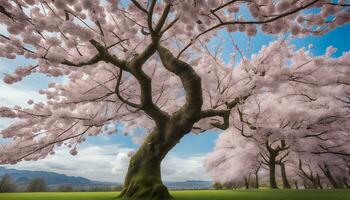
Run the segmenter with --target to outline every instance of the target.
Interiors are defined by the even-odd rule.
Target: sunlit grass
[[[323,190],[325,191],[317,190],[260,190],[232,190],[217,191],[211,190],[206,190],[204,191],[171,191],[171,194],[178,200],[350,200],[350,190]],[[119,194],[116,192],[87,192],[65,193],[53,193],[18,193],[0,194],[0,200],[110,200],[114,199]]]

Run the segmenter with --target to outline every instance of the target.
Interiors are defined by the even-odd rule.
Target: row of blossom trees
[[[324,55],[314,57],[307,48],[297,50],[284,41],[273,42],[254,56],[251,61],[243,62],[239,66],[245,75],[245,84],[252,88],[249,95],[231,114],[231,121],[232,127],[228,129],[219,137],[214,152],[209,155],[206,161],[206,167],[215,180],[221,183],[243,181],[254,174],[258,183],[258,174],[268,174],[271,188],[277,188],[276,174],[278,174],[284,188],[288,188],[299,183],[304,183],[305,187],[322,188],[326,185],[335,188],[349,188],[350,180],[350,125],[349,121],[350,63],[350,53],[346,52],[341,57],[335,58],[331,57],[335,50],[333,47],[329,47]]]

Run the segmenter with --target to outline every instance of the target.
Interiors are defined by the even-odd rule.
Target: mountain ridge
[[[8,173],[15,182],[23,183],[28,182],[32,179],[39,178],[45,180],[48,186],[61,185],[67,184],[68,185],[84,186],[97,185],[111,185],[115,184],[116,185],[118,183],[104,182],[93,180],[78,176],[67,176],[67,175],[54,172],[40,171],[24,170],[20,170],[3,167],[0,167],[0,177]]]
[[[24,185],[28,184],[31,180],[35,178],[39,178],[44,179],[48,186],[53,188],[57,187],[61,185],[71,185],[75,187],[84,187],[82,188],[91,187],[102,187],[106,186],[108,187],[117,186],[121,186],[121,183],[106,182],[93,180],[86,178],[78,176],[67,176],[67,175],[54,172],[25,170],[20,170],[3,167],[0,167],[0,177],[8,173],[12,179],[15,183],[20,185]],[[193,189],[210,189],[212,185],[212,181],[188,180],[184,181],[165,181],[164,184],[170,189],[180,190]]]

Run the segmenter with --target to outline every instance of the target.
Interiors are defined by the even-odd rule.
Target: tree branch
[[[123,71],[122,69],[119,69],[119,74],[116,85],[115,90],[115,92],[119,99],[124,103],[132,107],[137,108],[141,108],[141,105],[134,103],[131,102],[123,98],[120,93],[119,88],[121,84],[122,77]]]
[[[151,34],[154,34],[153,23],[153,14],[154,8],[156,4],[157,0],[151,0],[150,7],[148,11],[147,20],[149,30]]]
[[[199,121],[201,113],[201,109],[203,102],[202,94],[201,79],[190,65],[182,61],[177,58],[167,49],[159,45],[157,49],[164,67],[169,71],[175,74],[180,78],[186,94],[186,102],[180,110],[184,111],[186,118],[190,116],[195,118],[194,119]]]
[[[165,23],[167,18],[170,11],[170,9],[172,5],[171,3],[167,3],[163,12],[154,30],[155,34],[156,32],[157,34],[161,32],[161,30]]]
[[[143,7],[137,0],[131,0],[134,5],[140,10],[145,13],[148,14],[148,11],[144,8]]]
[[[200,33],[185,46],[185,48],[181,50],[177,56],[179,58],[194,42],[196,40],[203,35],[211,31],[226,25],[247,24],[263,24],[272,22],[284,17],[294,14],[298,12],[311,6],[319,1],[320,0],[315,0],[305,5],[295,9],[291,11],[289,11],[273,17],[269,19],[258,21],[239,21],[227,22],[223,22],[213,26],[210,28]]]
[[[84,62],[75,63],[65,59],[65,60],[61,62],[61,64],[70,66],[81,67],[83,66],[95,64],[102,60],[100,55],[98,54],[94,56],[89,60]]]

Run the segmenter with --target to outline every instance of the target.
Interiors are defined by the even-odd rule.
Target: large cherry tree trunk
[[[138,150],[132,157],[129,163],[129,166],[127,174],[125,178],[124,187],[123,191],[121,192],[120,197],[127,199],[148,199],[153,200],[160,199],[164,200],[173,199],[169,193],[167,188],[163,183],[161,177],[161,163],[165,156],[169,151],[179,140],[184,134],[180,134],[175,138],[166,138],[160,139],[158,131],[154,131],[149,135],[143,143]]]
[[[161,178],[161,163],[167,154],[179,141],[183,136],[190,132],[193,126],[201,117],[201,110],[203,102],[202,96],[201,79],[195,72],[190,65],[178,59],[170,53],[170,51],[160,46],[156,47],[162,62],[165,68],[179,77],[181,81],[186,94],[186,103],[176,112],[170,116],[162,111],[153,103],[149,93],[151,88],[150,81],[146,74],[139,70],[131,71],[140,82],[143,101],[148,103],[144,105],[143,110],[154,120],[156,125],[153,131],[147,137],[136,153],[132,157],[130,161],[128,170],[124,184],[124,188],[120,194],[120,198],[135,200],[164,200],[173,199],[169,193]],[[137,66],[137,63],[132,63],[133,66]]]

